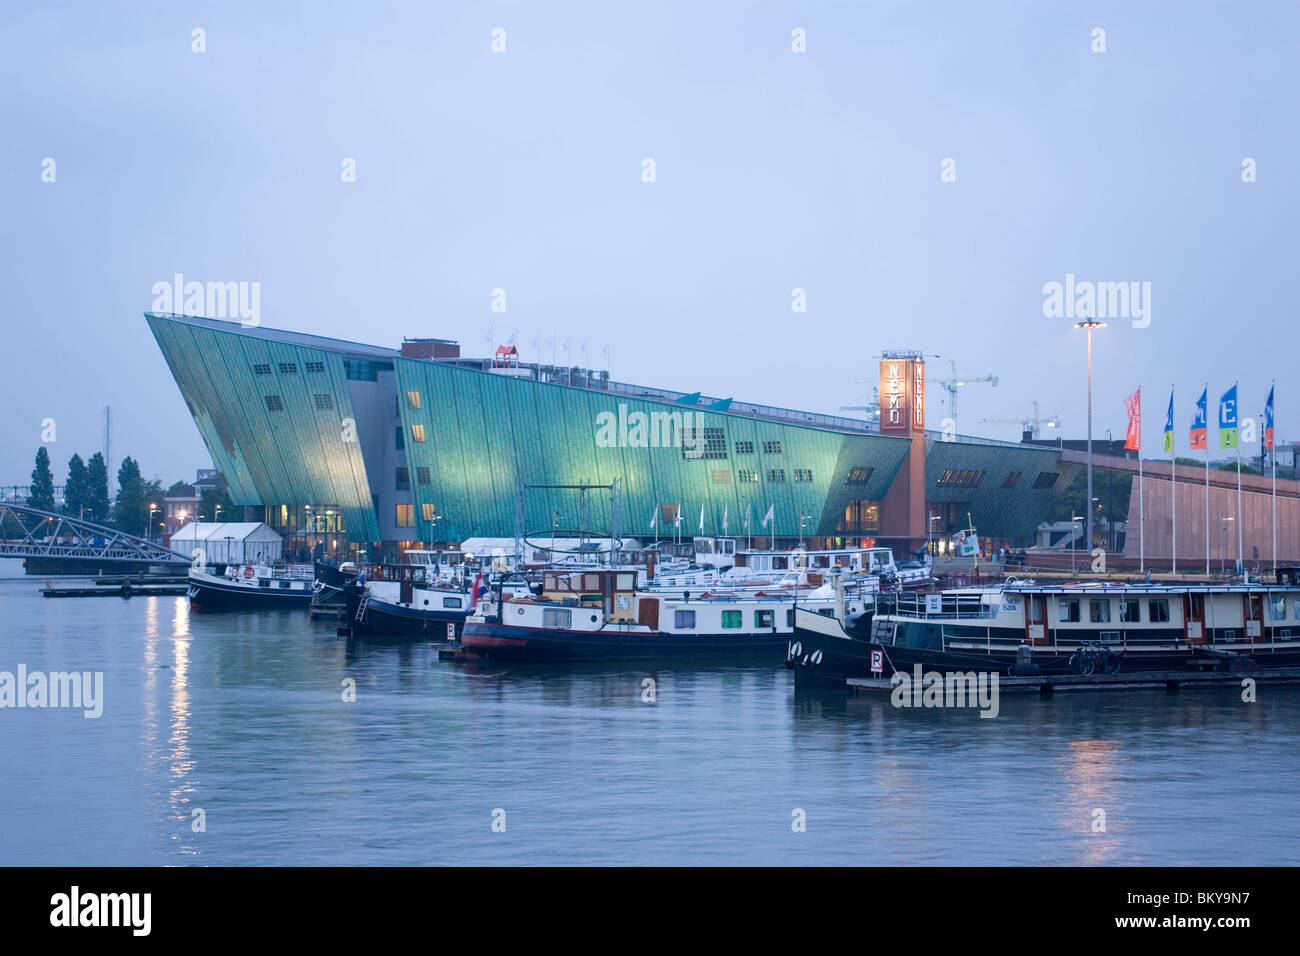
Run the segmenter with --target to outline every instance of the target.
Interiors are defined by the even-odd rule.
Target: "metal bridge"
[[[0,558],[18,558],[77,559],[103,561],[123,561],[157,563],[190,563],[190,559],[184,555],[147,540],[126,534],[116,529],[71,517],[12,503],[0,503]]]

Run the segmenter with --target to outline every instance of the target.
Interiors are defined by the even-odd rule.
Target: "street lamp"
[[[1074,531],[1071,541],[1072,567],[1072,573],[1076,572],[1076,558],[1078,531],[1078,522],[1084,519],[1080,516],[1072,516],[1072,524]]]
[[[154,513],[161,513],[161,510],[157,508],[151,503],[149,507],[149,515],[146,528],[146,539],[152,541],[152,534],[151,529],[153,524],[152,519]]]
[[[1226,550],[1225,539],[1226,523],[1234,521],[1234,517],[1223,517],[1221,520],[1220,548],[1221,556],[1221,573],[1226,573]]]
[[[1107,323],[1089,318],[1075,323],[1075,327],[1087,330],[1087,490],[1086,495],[1090,503],[1093,497],[1093,468],[1091,383],[1092,375],[1092,334],[1095,329],[1105,327]],[[1089,506],[1087,515],[1086,536],[1090,549],[1093,536],[1093,522],[1091,508]]]
[[[799,547],[803,549],[804,543],[804,532],[805,524],[809,516],[802,513],[800,515],[800,538]]]

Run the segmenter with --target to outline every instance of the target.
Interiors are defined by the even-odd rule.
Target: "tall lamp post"
[[[1084,520],[1081,516],[1072,516],[1072,521],[1075,531],[1071,538],[1072,574],[1076,572],[1076,555],[1077,547],[1078,525],[1079,521]]]
[[[1092,334],[1094,329],[1106,327],[1106,323],[1091,318],[1075,323],[1075,328],[1085,329],[1087,333],[1087,487],[1086,496],[1089,506],[1087,510],[1086,535],[1087,548],[1091,551],[1093,538],[1093,519],[1091,505],[1093,497],[1093,469],[1091,388],[1092,374]]]
[[[1229,516],[1221,518],[1220,550],[1221,554],[1221,574],[1226,572],[1226,546],[1225,541],[1226,523],[1234,521],[1233,517]]]
[[[152,519],[154,513],[161,513],[161,510],[156,507],[152,504],[150,504],[149,511],[149,518],[147,523],[146,536],[146,540],[153,541],[152,532],[153,523]]]

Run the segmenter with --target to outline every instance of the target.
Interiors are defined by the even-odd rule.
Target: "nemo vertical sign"
[[[923,431],[925,426],[925,368],[923,359],[887,359],[881,360],[880,371],[880,427],[882,432],[900,432]]]

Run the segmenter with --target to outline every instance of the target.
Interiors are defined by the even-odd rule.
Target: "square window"
[[[1062,599],[1060,602],[1059,621],[1062,623],[1076,623],[1080,622],[1080,603],[1078,599]]]
[[[258,364],[254,364],[253,369],[255,374],[260,376],[269,375],[272,373],[272,367],[268,364],[260,363]]]
[[[543,612],[543,626],[549,628],[568,628],[571,624],[571,611],[568,609],[556,608],[546,608]]]
[[[431,485],[431,477],[429,468],[424,466],[420,466],[416,468],[417,474],[417,480],[420,485]]]
[[[279,370],[281,374],[297,374],[298,369],[296,363],[288,362],[283,362],[278,365]]]
[[[783,469],[767,469],[767,481],[771,483],[785,482],[785,474]]]
[[[782,451],[782,443],[779,441],[764,441],[762,445],[764,454],[780,454]]]
[[[268,411],[283,411],[283,404],[281,396],[277,395],[268,395],[264,397],[265,404]]]
[[[800,483],[808,483],[812,482],[812,472],[808,469],[794,469],[794,481]]]
[[[694,629],[696,625],[696,612],[693,610],[675,610],[674,615],[674,626],[678,629]]]
[[[1150,599],[1148,603],[1149,617],[1151,623],[1166,623],[1170,621],[1169,604],[1167,599]]]
[[[1109,623],[1111,619],[1111,611],[1109,599],[1091,599],[1089,603],[1090,605],[1090,622],[1095,623]]]
[[[308,373],[320,373],[324,372],[324,363],[322,362],[313,361],[305,363],[305,368]]]
[[[334,408],[333,396],[330,394],[314,394],[314,401],[316,410],[330,410]]]
[[[774,611],[770,609],[762,609],[754,611],[754,624],[756,628],[771,628],[774,624]]]
[[[758,480],[758,474],[756,469],[738,469],[737,478],[740,483],[756,483]]]
[[[742,612],[738,610],[725,610],[721,612],[722,621],[721,625],[723,629],[741,628],[742,624]]]
[[[406,394],[409,409],[421,409],[421,399],[419,391],[407,391]]]
[[[424,442],[426,441],[424,424],[414,424],[411,426],[412,438],[415,442]]]
[[[873,469],[869,467],[856,466],[850,469],[849,473],[845,480],[845,484],[867,484]]]
[[[754,450],[754,443],[751,441],[737,441],[735,444],[735,452],[737,455],[744,454],[753,454]]]

